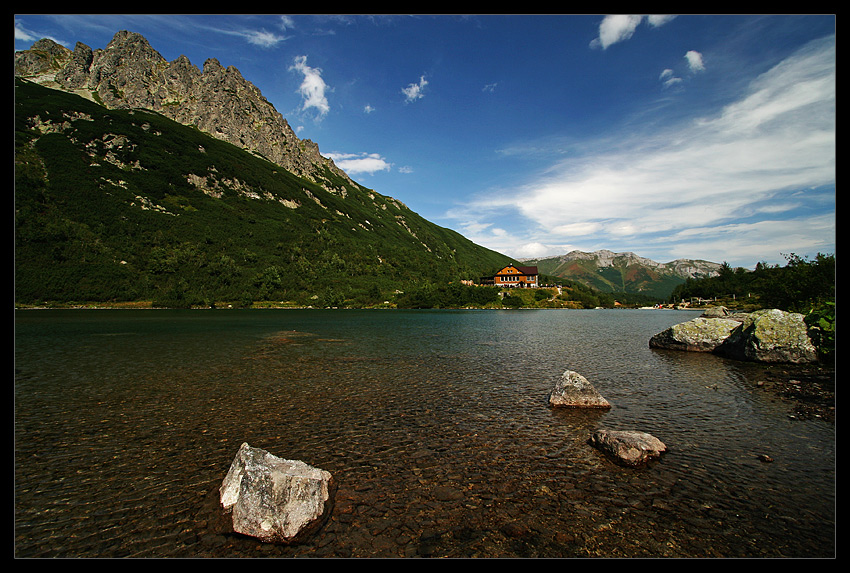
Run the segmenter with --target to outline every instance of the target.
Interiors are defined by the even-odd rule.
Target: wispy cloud
[[[675,76],[673,70],[668,68],[668,69],[663,70],[659,77],[659,78],[663,83],[665,87],[670,87],[680,83],[683,81],[682,78]]]
[[[591,43],[591,47],[605,49],[614,44],[628,40],[632,37],[641,23],[645,22],[652,27],[659,27],[671,21],[676,16],[660,15],[652,15],[648,16],[636,15],[609,15],[604,17],[599,26],[598,36]]]
[[[372,153],[330,153],[325,155],[333,160],[336,165],[350,175],[372,174],[382,171],[389,171],[391,168],[391,164],[378,154]]]
[[[30,42],[34,42],[44,38],[50,39],[65,47],[69,47],[69,42],[58,39],[53,36],[28,29],[22,21],[15,19],[14,34],[15,41]]]
[[[835,41],[834,37],[813,43],[754,80],[745,94],[715,114],[659,131],[609,135],[605,142],[586,142],[595,152],[560,162],[519,189],[483,195],[448,215],[463,223],[472,240],[506,253],[522,254],[523,250],[541,250],[545,245],[552,255],[565,245],[581,245],[589,249],[644,246],[644,256],[697,256],[708,252],[717,258],[746,257],[749,252],[801,252],[802,248],[829,250],[834,243],[834,194],[835,172]],[[509,236],[491,233],[499,220],[511,219],[532,232]],[[803,216],[790,223],[791,207],[802,207]]]
[[[322,119],[329,111],[330,107],[326,96],[326,92],[329,88],[321,76],[321,69],[311,67],[306,64],[307,57],[302,55],[295,57],[294,62],[290,69],[298,72],[304,75],[298,91],[302,97],[302,111],[307,111],[311,109],[315,109],[317,114],[317,119]]]
[[[410,84],[401,90],[405,97],[407,102],[415,101],[424,97],[424,89],[429,83],[424,76],[421,76],[419,82]]]
[[[245,38],[250,43],[265,48],[272,47],[285,40],[285,38],[277,34],[263,30],[247,30],[249,31],[238,32],[238,34]]]
[[[29,41],[35,41],[41,38],[41,36],[39,36],[35,33],[25,28],[23,24],[16,20],[14,28],[14,34],[15,40]]]

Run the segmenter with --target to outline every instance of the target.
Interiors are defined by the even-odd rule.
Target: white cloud
[[[33,42],[41,38],[38,35],[25,29],[21,23],[15,20],[14,33],[15,40],[19,40]]]
[[[16,41],[35,42],[43,38],[48,38],[63,46],[68,47],[68,43],[60,40],[52,36],[29,30],[25,28],[22,22],[15,20],[14,37]]]
[[[660,27],[675,18],[675,16],[661,15],[641,16],[643,15],[609,15],[604,17],[599,26],[599,32],[598,37],[591,42],[591,47],[601,47],[603,50],[614,44],[630,39],[634,34],[638,26],[645,21],[652,27]]]
[[[391,168],[391,164],[378,154],[371,153],[360,153],[356,154],[348,153],[331,153],[325,155],[329,158],[333,160],[336,165],[345,171],[348,175],[363,174],[372,174],[382,171],[389,171]]]
[[[538,243],[545,245],[578,244],[637,252],[638,244],[653,251],[641,254],[657,260],[682,256],[728,260],[733,252],[736,257],[763,256],[765,252],[803,252],[803,247],[828,250],[834,234],[835,134],[835,37],[814,43],[755,79],[742,96],[713,115],[667,128],[608,135],[606,142],[584,142],[594,152],[558,163],[519,189],[491,193],[449,214],[478,232],[471,239],[507,254],[517,253],[517,244]],[[524,237],[499,237],[487,223],[511,219],[529,231]],[[672,72],[662,74],[662,80],[674,78]],[[611,148],[610,141],[619,139],[621,144]]]
[[[685,58],[687,60],[689,68],[693,72],[697,72],[704,71],[705,68],[703,63],[702,54],[696,51],[691,50],[686,53]]]
[[[423,98],[424,96],[423,90],[429,83],[424,76],[421,76],[418,84],[414,83],[409,84],[407,87],[401,90],[406,97],[406,102],[411,102]]]
[[[264,30],[252,30],[241,33],[249,43],[266,48],[274,46],[286,38]]]
[[[598,45],[605,49],[614,44],[631,38],[637,27],[642,21],[642,16],[630,15],[610,15],[604,17],[599,27],[599,35],[597,39]]]
[[[664,87],[667,88],[680,83],[683,81],[682,78],[676,77],[673,70],[668,68],[668,69],[663,70],[659,77],[659,78],[663,83]]]
[[[674,15],[648,15],[647,18],[647,22],[653,27],[659,27],[671,21],[677,17]]]
[[[687,52],[684,57],[688,65],[690,72],[695,74],[705,70],[702,54],[692,50]],[[676,76],[674,70],[668,68],[663,70],[659,77],[662,82],[664,87],[667,88],[683,83],[683,78]]]
[[[318,115],[317,118],[321,120],[329,111],[329,104],[325,92],[329,89],[321,76],[321,69],[311,67],[306,64],[307,56],[298,56],[294,59],[294,63],[289,70],[295,70],[303,74],[304,78],[298,90],[303,99],[302,110],[306,111],[310,109],[315,109]]]
[[[270,48],[285,40],[287,38],[265,30],[242,29],[238,30],[208,27],[203,27],[204,30],[217,33],[243,38],[249,43],[264,48]]]

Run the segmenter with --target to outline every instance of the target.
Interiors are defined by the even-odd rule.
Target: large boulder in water
[[[787,312],[776,309],[766,309],[753,312],[746,317],[741,325],[716,351],[720,355],[735,359],[761,362],[782,363],[808,363],[817,361],[817,351],[808,335],[808,329],[802,314]]]
[[[581,375],[572,371],[566,371],[555,384],[549,396],[549,404],[554,407],[583,408],[610,408],[609,402],[597,392],[595,388]]]
[[[668,449],[666,445],[655,437],[648,433],[636,431],[617,431],[600,429],[593,433],[589,441],[590,445],[600,450],[616,463],[629,467],[637,467],[657,458]]]
[[[817,361],[817,351],[810,339],[803,315],[775,309],[766,309],[753,312],[728,315],[723,318],[708,318],[704,316],[672,326],[649,339],[649,347],[656,348],[715,353],[732,359],[762,362],[805,363]]]
[[[232,516],[233,531],[255,537],[264,542],[290,544],[300,540],[317,530],[329,516],[333,501],[333,479],[329,472],[313,467],[301,461],[281,459],[264,450],[242,443],[219,490],[221,507]]]
[[[726,341],[733,332],[740,327],[741,321],[723,318],[707,318],[699,317],[686,322],[674,325],[650,338],[649,347],[700,352],[712,352]]]

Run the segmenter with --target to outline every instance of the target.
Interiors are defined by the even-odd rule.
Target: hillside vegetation
[[[78,96],[15,79],[15,301],[20,305],[53,303],[143,301],[173,307],[251,304],[262,300],[297,305],[332,306],[378,304],[401,291],[475,278],[511,262],[507,257],[472,243],[457,233],[430,223],[397,201],[327,172],[333,193],[262,158],[151,111],[108,109]]]
[[[813,261],[793,254],[786,256],[786,266],[758,263],[753,271],[742,268],[734,269],[724,262],[717,276],[698,279],[689,279],[674,289],[669,301],[675,303],[694,298],[719,298],[740,300],[742,305],[748,302],[762,308],[775,308],[796,312],[807,312],[814,306],[835,300],[835,255],[819,253]]]
[[[676,287],[670,297],[671,304],[694,299],[710,299],[719,304],[736,309],[775,308],[804,314],[806,322],[810,328],[810,335],[822,354],[832,357],[835,341],[835,322],[836,268],[834,254],[818,254],[813,261],[793,254],[786,256],[786,266],[759,263],[753,271],[740,268],[734,269],[724,262],[717,277],[688,280],[683,284]]]

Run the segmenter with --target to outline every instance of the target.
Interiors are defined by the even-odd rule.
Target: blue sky
[[[429,220],[459,232],[479,244],[517,258],[558,255],[574,250],[630,251],[662,263],[679,258],[698,258],[751,268],[759,261],[783,265],[787,254],[835,253],[836,228],[835,153],[835,15],[710,15],[648,16],[618,15],[30,15],[15,15],[15,49],[24,49],[46,36],[72,49],[77,41],[103,49],[119,29],[141,33],[168,62],[184,54],[200,69],[208,57],[239,69],[287,119],[300,137],[313,140],[360,184],[398,199]]]

